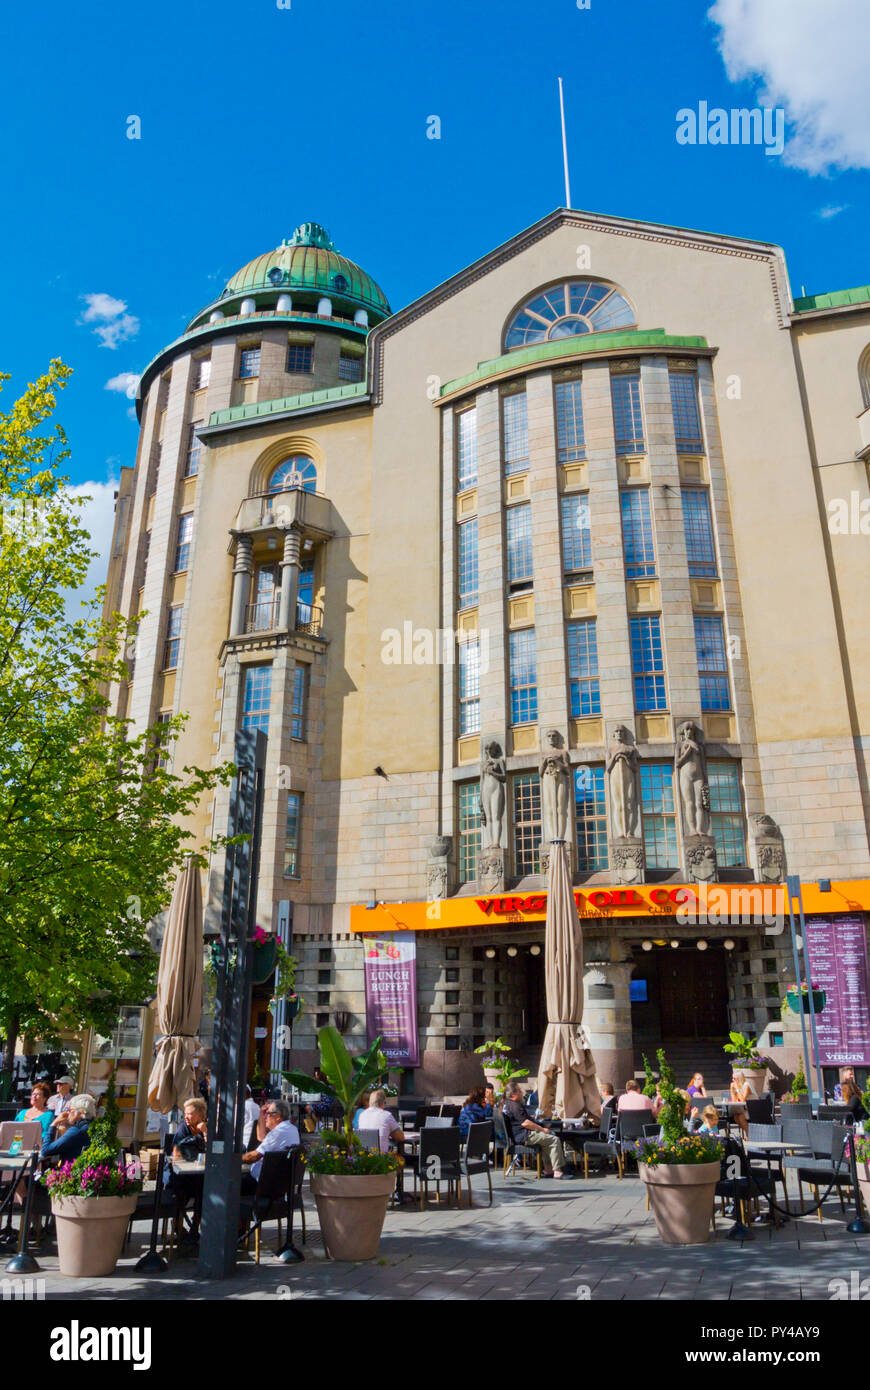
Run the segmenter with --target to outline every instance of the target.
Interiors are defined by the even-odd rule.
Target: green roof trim
[[[209,417],[208,428],[224,427],[280,413],[287,413],[308,408],[361,398],[367,396],[367,383],[364,381],[343,386],[323,389],[268,401],[247,403],[215,412]]]
[[[671,336],[660,329],[605,332],[560,339],[513,351],[500,357],[479,363],[474,371],[448,382],[441,387],[440,396],[446,396],[514,368],[521,368],[555,359],[575,356],[580,353],[596,354],[608,351],[646,347],[710,350],[706,338],[698,336]]]
[[[794,302],[794,313],[804,313],[822,309],[837,308],[852,305],[858,305],[870,302],[870,285],[796,298]]]

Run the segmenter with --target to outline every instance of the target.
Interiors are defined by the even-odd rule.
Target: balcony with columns
[[[330,500],[322,495],[297,488],[286,492],[248,497],[241,502],[231,533],[229,552],[234,558],[229,642],[234,645],[269,635],[286,640],[303,637],[323,640],[323,610],[312,601],[312,593],[300,592],[300,572],[313,574],[316,557],[333,534]],[[254,576],[279,569],[281,582],[254,586]]]

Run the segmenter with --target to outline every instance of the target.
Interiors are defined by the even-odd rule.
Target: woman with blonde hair
[[[730,1089],[730,1101],[735,1105],[739,1103],[744,1106],[748,1100],[757,1098],[753,1088],[746,1078],[743,1070],[738,1070],[733,1073]],[[741,1129],[745,1137],[748,1137],[748,1120],[745,1108],[738,1109],[734,1108],[730,1112],[733,1118]]]

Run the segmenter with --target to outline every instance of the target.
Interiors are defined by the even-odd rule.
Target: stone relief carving
[[[714,842],[708,837],[696,836],[686,846],[686,862],[688,877],[694,881],[705,882],[714,882],[717,875],[717,866]]]
[[[427,896],[429,901],[445,898],[449,893],[450,869],[450,857],[452,846],[452,836],[436,836],[428,843],[427,884]]]
[[[502,849],[507,848],[506,803],[506,768],[502,745],[497,741],[491,740],[485,743],[481,763],[480,794],[481,829],[481,850],[493,848]]]
[[[505,878],[505,851],[499,847],[491,847],[480,852],[478,864],[478,877],[483,889],[487,893],[495,893],[503,890]]]
[[[761,882],[774,883],[784,882],[787,875],[787,864],[783,836],[778,824],[766,813],[756,813],[749,817],[754,851],[757,877]]]
[[[645,859],[644,852],[641,846],[628,843],[614,846],[611,856],[611,866],[619,882],[627,885],[639,883],[643,880],[645,867]]]
[[[612,830],[616,839],[638,839],[640,831],[639,800],[638,791],[639,757],[632,735],[625,725],[615,725],[607,753],[605,766],[609,784]]]
[[[692,721],[687,721],[679,726],[675,762],[684,830],[687,838],[698,835],[709,836],[711,827],[709,786],[707,781],[706,760],[702,734],[697,724]]]
[[[571,777],[570,755],[565,751],[563,736],[556,729],[550,729],[546,734],[539,770],[541,789],[542,829],[542,857],[549,857],[547,848],[552,840],[569,840]]]

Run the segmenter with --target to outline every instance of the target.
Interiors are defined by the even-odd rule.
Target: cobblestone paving
[[[245,1256],[232,1279],[207,1283],[196,1276],[196,1258],[177,1258],[165,1275],[143,1276],[132,1268],[144,1247],[145,1226],[139,1226],[114,1278],[72,1281],[59,1275],[53,1249],[37,1252],[48,1299],[290,1298],[524,1300],[535,1299],[828,1300],[833,1278],[870,1277],[870,1236],[851,1236],[845,1228],[853,1213],[842,1214],[835,1198],[825,1204],[823,1222],[815,1215],[792,1220],[777,1230],[768,1225],[754,1225],[752,1241],[739,1242],[726,1239],[733,1222],[718,1217],[716,1237],[705,1247],[667,1248],[659,1239],[638,1177],[597,1176],[569,1183],[538,1181],[528,1172],[507,1179],[495,1175],[495,1204],[487,1209],[485,1184],[477,1183],[474,1209],[430,1205],[424,1213],[411,1206],[388,1212],[378,1258],[365,1264],[336,1264],[325,1257],[312,1198],[306,1193],[308,1241],[303,1248],[297,1216],[295,1240],[306,1256],[303,1264],[285,1265],[270,1258],[278,1234],[274,1224],[267,1227],[259,1267]]]

